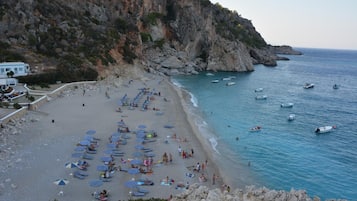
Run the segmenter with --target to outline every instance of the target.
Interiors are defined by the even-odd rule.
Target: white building
[[[30,70],[29,64],[27,64],[23,62],[2,62],[4,63],[0,63],[0,78],[6,78],[8,77],[8,73],[12,71],[14,73],[13,77],[20,76],[24,76],[29,74]]]

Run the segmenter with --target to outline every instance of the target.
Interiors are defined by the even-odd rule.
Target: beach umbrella
[[[146,140],[143,138],[137,138],[136,141],[137,143],[141,143],[141,144]]]
[[[128,180],[130,181],[126,181],[124,184],[125,186],[129,188],[133,188],[137,186],[138,185],[136,181],[134,180]]]
[[[109,162],[113,160],[112,159],[110,156],[103,156],[102,158],[101,156],[101,161],[105,162]]]
[[[66,179],[58,179],[53,182],[55,185],[62,186],[66,185],[70,182]]]
[[[146,125],[139,125],[138,128],[141,129],[145,129],[146,127]]]
[[[108,170],[108,166],[104,165],[98,165],[96,169],[99,171],[107,171]]]
[[[113,132],[111,136],[114,137],[120,137],[121,135],[121,133],[119,132],[114,132],[114,134]]]
[[[90,145],[90,141],[88,140],[83,140],[79,142],[79,144],[84,146],[89,145]]]
[[[92,135],[96,133],[96,131],[94,130],[89,130],[85,132],[87,133],[85,134]]]
[[[133,175],[136,174],[140,173],[140,170],[137,168],[132,168],[128,169],[127,173],[128,171],[128,173]]]
[[[143,164],[143,161],[138,159],[134,159],[130,161],[130,164],[133,165],[139,165]]]
[[[111,139],[112,142],[118,142],[120,140],[120,136],[112,136]]]
[[[143,132],[138,132],[137,134],[136,132],[136,137],[139,138],[145,138],[146,134]]]
[[[78,146],[73,150],[76,151],[84,151],[87,149],[83,146]]]
[[[84,154],[82,153],[73,153],[72,156],[74,158],[79,158],[83,157]]]
[[[135,152],[131,155],[134,157],[139,157],[143,156],[143,153],[141,152]]]
[[[89,185],[92,187],[99,187],[103,185],[103,181],[101,180],[91,180],[90,182],[89,180]]]
[[[71,162],[67,162],[65,165],[65,168],[74,168],[78,167],[78,164],[76,163]]]
[[[109,143],[111,144],[107,144],[107,148],[114,149],[115,149],[117,145],[114,143]]]
[[[150,157],[154,157],[155,155],[156,154],[152,152],[148,152],[144,154],[145,156]]]
[[[164,128],[167,128],[170,129],[175,127],[172,125],[164,125]]]
[[[140,144],[139,144],[135,146],[135,148],[140,150],[144,149],[144,146]]]

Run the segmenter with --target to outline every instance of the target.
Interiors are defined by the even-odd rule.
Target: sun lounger
[[[137,187],[137,192],[146,194],[149,193],[149,190],[139,187]]]
[[[100,177],[100,181],[101,180],[104,182],[110,182],[111,180],[111,178],[108,178]]]
[[[132,196],[139,197],[145,196],[145,193],[137,192],[133,191],[135,192],[132,192]]]
[[[87,154],[83,154],[82,158],[88,160],[93,160],[94,158],[94,157]]]
[[[75,171],[74,174],[84,176],[89,176],[89,174],[83,171]]]
[[[90,151],[92,150],[86,150],[86,153],[91,154],[96,154],[98,152],[96,150]]]
[[[81,179],[82,180],[86,178],[86,176],[84,176],[78,173],[79,172],[74,172],[73,175],[74,178]]]

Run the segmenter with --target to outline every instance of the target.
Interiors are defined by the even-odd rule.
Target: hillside
[[[103,78],[109,74],[121,75],[123,66],[130,68],[131,64],[143,66],[149,71],[155,70],[170,75],[179,73],[190,74],[203,70],[222,71],[254,71],[253,64],[263,64],[267,66],[275,66],[278,59],[283,59],[275,55],[276,47],[269,46],[256,30],[250,21],[240,16],[237,12],[233,12],[217,4],[213,4],[208,0],[89,0],[85,1],[77,0],[15,0],[0,2],[0,47],[1,61],[24,61],[30,64],[35,72],[44,72],[53,71],[60,72],[62,77],[67,77],[69,81],[75,79],[92,79],[98,75]],[[288,46],[284,53],[296,53]]]

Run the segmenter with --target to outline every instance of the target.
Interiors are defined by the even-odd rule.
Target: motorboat
[[[258,100],[266,100],[268,96],[266,95],[258,95],[260,96],[256,96],[255,99]]]
[[[233,78],[229,77],[225,77],[221,79],[224,81],[229,81]]]
[[[217,79],[213,80],[212,79],[211,83],[219,83],[219,80]]]
[[[262,92],[263,90],[263,88],[257,88],[256,87],[255,92]]]
[[[333,87],[333,89],[339,89],[339,86],[336,84],[334,84]]]
[[[312,83],[305,83],[305,86],[304,84],[303,88],[308,89],[314,88],[314,84]]]
[[[315,133],[318,134],[327,133],[331,131],[337,127],[335,126],[321,126],[323,127],[319,127],[315,129]]]
[[[261,126],[256,126],[252,128],[251,127],[250,132],[257,132],[261,131],[262,126],[261,128]]]
[[[295,120],[295,114],[289,114],[288,118],[287,119],[288,121],[292,121]]]
[[[226,83],[226,86],[230,86],[235,85],[235,82],[230,82]]]
[[[294,103],[283,103],[279,106],[281,106],[281,108],[292,108],[294,105]]]
[[[206,73],[206,76],[214,76],[214,74],[212,73]]]

